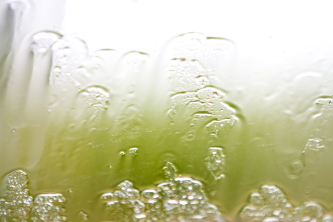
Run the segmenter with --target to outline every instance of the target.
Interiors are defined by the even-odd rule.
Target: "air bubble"
[[[122,150],[119,154],[122,156],[126,155],[125,154],[124,150],[123,152]]]
[[[209,154],[205,161],[207,169],[209,170],[215,179],[216,180],[218,180],[224,177],[224,174],[222,173],[225,160],[225,157],[223,153],[222,148],[215,147],[211,147],[210,149],[209,147]]]
[[[8,174],[7,179],[7,189],[5,194],[5,198],[0,199],[0,217],[1,221],[16,221],[20,221],[24,222],[29,221],[56,221],[60,222],[62,221],[66,221],[66,217],[61,214],[66,210],[63,207],[63,205],[66,200],[64,196],[59,193],[43,194],[39,194],[34,198],[29,195],[29,190],[27,186],[29,181],[27,175],[24,171],[20,170],[16,170]]]
[[[165,171],[166,178],[170,179],[168,180],[173,180],[175,178],[177,171],[176,167],[170,162],[166,162],[168,163],[163,167],[164,173]]]
[[[303,153],[307,152],[306,151],[306,150],[310,149],[308,150],[313,150],[318,151],[324,148],[325,147],[321,144],[322,140],[318,138],[313,138],[315,139],[309,139],[304,149],[303,148]]]
[[[196,60],[177,59],[177,58],[170,61],[169,76],[171,80],[173,91],[177,92],[188,91],[194,91],[204,87],[210,84],[209,78],[206,74],[206,71],[201,64]]]
[[[318,99],[314,102],[318,105],[322,105],[322,108],[325,109],[332,109],[333,107],[333,99],[331,98],[320,98]]]
[[[80,210],[79,215],[83,220],[88,220],[88,214],[83,211],[81,211]]]
[[[88,56],[88,49],[86,43],[80,39],[74,37],[66,36],[62,36],[52,47],[52,67],[50,75],[49,84],[52,85],[61,85],[71,83],[78,87],[82,84],[82,81],[86,80],[91,75],[86,71],[81,70],[87,70],[85,66],[87,62]]]
[[[32,37],[32,40],[31,51],[35,53],[45,53],[51,48],[53,44],[61,38],[61,36],[59,33],[51,32],[39,32]]]
[[[300,160],[294,160],[289,166],[288,168],[290,175],[294,177],[299,175],[300,174],[302,170],[304,165],[302,161]]]
[[[139,148],[133,147],[135,148],[130,148],[129,151],[129,153],[135,156],[137,155],[138,149]]]
[[[193,118],[192,118],[190,123],[193,127],[192,131],[189,134],[198,130],[204,124],[207,130],[211,135],[216,136],[218,132],[222,130],[227,126],[233,126],[236,121],[236,117],[234,116],[234,112],[231,107],[230,107],[222,101],[224,95],[222,91],[213,87],[206,87],[194,92],[178,93],[171,97],[172,106],[168,113],[170,118],[174,119],[181,116],[185,112],[189,112],[193,114]],[[202,121],[203,117],[207,120]]]
[[[34,206],[31,211],[31,220],[34,221],[66,221],[66,217],[60,214],[64,211],[63,204],[65,201],[65,199],[63,195],[59,193],[55,193],[53,194],[43,194],[37,195],[34,202]]]

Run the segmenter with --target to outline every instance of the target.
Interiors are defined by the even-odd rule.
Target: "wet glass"
[[[0,169],[1,180],[0,201],[0,221],[70,221],[198,221],[333,222],[333,141],[332,137],[333,111],[333,32],[330,27],[333,20],[329,1],[305,2],[277,1],[169,1],[137,0],[114,1],[62,0],[1,0],[0,5]]]

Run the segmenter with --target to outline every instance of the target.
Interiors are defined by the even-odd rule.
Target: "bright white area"
[[[91,48],[114,48],[126,51],[131,50],[141,50],[152,51],[172,37],[176,35],[188,32],[201,32],[209,36],[216,36],[225,37],[251,48],[251,41],[258,51],[265,50],[267,43],[277,48],[289,48],[288,43],[300,48],[305,44],[310,46],[319,44],[310,41],[323,41],[323,45],[328,40],[333,38],[333,32],[331,26],[333,15],[331,11],[331,1],[267,1],[263,0],[245,1],[201,0],[171,0],[165,1],[157,0],[68,0],[66,15],[64,22],[66,33],[74,33],[86,41]],[[261,44],[261,49],[257,48]]]

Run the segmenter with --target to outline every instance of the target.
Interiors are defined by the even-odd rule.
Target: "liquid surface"
[[[331,222],[333,213],[333,166],[332,158],[333,90],[333,50],[330,22],[333,18],[329,5],[302,3],[302,7],[291,2],[280,1],[278,5],[267,4],[260,1],[242,4],[222,1],[222,8],[214,0],[204,4],[199,1],[156,2],[143,0],[119,2],[115,1],[57,0],[44,1],[2,0],[0,4],[0,182],[0,221],[105,221],[232,221]]]

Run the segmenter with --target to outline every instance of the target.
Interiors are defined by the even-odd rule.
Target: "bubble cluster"
[[[304,153],[308,150],[312,150],[317,151],[323,149],[324,147],[325,146],[321,145],[322,140],[318,138],[312,138],[314,139],[309,139],[305,147],[302,152]]]
[[[33,197],[29,195],[29,191],[27,187],[29,181],[27,175],[24,171],[20,170],[16,170],[7,175],[7,190],[4,198],[0,199],[0,221],[15,221],[26,222],[30,221],[39,222],[45,221],[52,222],[57,222],[66,221],[66,217],[61,215],[64,213],[64,209],[61,205],[66,201],[63,195],[59,193],[49,194],[39,194],[33,200]]]
[[[89,74],[86,66],[88,58],[88,50],[85,42],[80,39],[70,36],[62,36],[52,47],[52,66],[49,81],[50,85],[60,85],[68,83],[72,83],[76,86],[80,86],[83,80],[82,79],[89,76]]]
[[[176,167],[170,162],[168,162],[163,169],[167,178],[167,181],[159,183],[155,189],[145,189],[142,192],[135,188],[132,182],[126,180],[118,185],[117,189],[112,193],[104,193],[102,197],[111,213],[115,219],[123,221],[145,221],[149,222],[154,221],[213,221],[220,222],[224,221],[217,207],[209,202],[203,189],[203,185],[200,181],[187,177],[178,177]]]
[[[178,93],[171,97],[172,104],[171,108],[168,112],[169,116],[173,119],[180,113],[188,113],[194,115],[191,119],[190,123],[193,129],[190,131],[196,132],[202,125],[198,123],[203,118],[205,119],[202,124],[206,127],[206,129],[211,135],[216,136],[218,132],[227,126],[233,126],[237,118],[234,116],[234,112],[231,107],[226,104],[222,101],[223,95],[224,95],[222,91],[215,88],[207,86],[195,92],[190,92]]]
[[[215,59],[222,59],[225,52],[229,53],[227,49],[231,44],[227,40],[218,38],[209,38],[199,33],[188,33],[179,36],[172,40],[169,46],[171,49],[170,56],[172,56],[168,69],[169,75],[171,82],[171,90],[173,94],[171,97],[171,108],[168,112],[169,117],[173,120],[178,117],[191,116],[190,124],[192,128],[186,137],[186,140],[193,140],[195,136],[191,137],[188,135],[196,135],[197,132],[203,125],[210,135],[216,137],[219,131],[228,126],[232,126],[236,120],[233,109],[223,101],[224,94],[221,90],[214,86],[215,78],[214,74],[217,64]],[[198,124],[198,119],[205,119],[202,124]]]
[[[279,188],[273,185],[264,185],[260,187],[259,192],[255,192],[250,194],[248,200],[248,205],[244,206],[240,212],[240,216],[243,220],[248,221],[283,222],[303,222],[307,221],[311,222],[328,221],[332,222],[332,216],[324,213],[325,209],[319,204],[315,202],[305,202],[299,206],[294,206],[287,200],[286,196],[283,191]]]
[[[206,166],[208,170],[209,170],[216,180],[218,180],[224,177],[224,176],[223,172],[222,172],[225,160],[225,157],[222,151],[222,148],[215,147],[211,147],[210,149],[209,147],[209,154],[207,158],[205,159],[206,161]]]
[[[37,195],[34,201],[34,205],[31,212],[31,221],[37,222],[48,221],[52,221],[57,222],[66,221],[66,217],[61,215],[63,214],[65,210],[62,206],[65,201],[65,199],[63,195],[59,193],[55,193],[53,194],[41,194]]]
[[[80,92],[80,93],[84,98],[89,107],[91,107],[95,109],[100,109],[102,110],[107,108],[108,106],[110,94],[109,94],[108,90],[102,87],[98,86],[91,86]]]
[[[206,62],[210,61],[211,62],[216,62],[224,58],[233,53],[233,47],[232,43],[228,40],[223,38],[215,37],[207,37],[200,33],[187,33],[178,36],[172,40],[171,45],[171,53],[173,57],[183,58],[196,59],[202,60]]]
[[[171,60],[170,65],[169,75],[172,82],[172,85],[175,91],[179,92],[184,91],[190,91],[199,89],[211,83],[209,76],[206,75],[206,71],[199,61],[195,60],[188,60],[184,58],[177,58]]]
[[[10,173],[7,177],[7,190],[5,196],[5,201],[6,199],[5,205],[8,212],[8,216],[14,220],[19,221],[28,221],[31,207],[33,206],[33,197],[29,195],[29,191],[27,188],[28,181],[27,174],[21,170],[17,170]]]
[[[133,156],[137,155],[138,151],[138,148],[134,147],[129,149],[129,153],[133,155]]]

